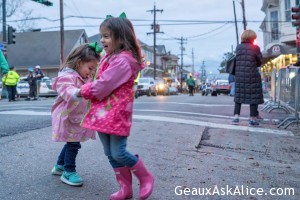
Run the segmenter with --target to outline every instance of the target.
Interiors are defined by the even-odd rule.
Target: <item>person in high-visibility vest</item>
[[[15,70],[13,66],[12,65],[9,69],[8,73],[2,77],[2,81],[3,83],[6,87],[8,92],[9,102],[14,101],[15,101],[16,89],[17,84],[19,81],[19,76],[17,72]]]
[[[135,95],[136,100],[138,97],[137,87],[141,74],[140,76],[140,72],[139,72],[135,80],[134,81],[134,88],[135,94],[134,92]]]

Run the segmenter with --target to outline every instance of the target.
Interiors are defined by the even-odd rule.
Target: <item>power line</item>
[[[235,23],[235,20],[155,20],[158,22],[171,22],[163,25],[177,25],[180,23],[181,24],[190,24],[188,23],[195,24],[205,24],[224,23]],[[19,19],[7,21],[10,22],[28,21],[31,20],[44,20],[48,21],[53,22],[59,21],[61,19],[52,19],[45,17],[33,17],[31,18]],[[103,20],[106,18],[104,17],[82,16],[78,15],[69,15],[64,17],[64,21],[66,19],[77,18],[88,19],[92,19],[99,20],[99,19]],[[270,21],[264,20],[266,21],[258,20],[247,20],[248,24],[249,22],[254,23],[260,23],[264,22],[269,23],[274,23],[274,22],[278,23],[282,23],[291,22],[289,21],[279,21],[281,20],[274,21]],[[131,21],[136,22],[150,22],[153,20],[139,19],[131,19]],[[240,23],[244,21],[242,20],[238,20],[236,21]],[[150,25],[148,24],[147,24],[148,26]]]

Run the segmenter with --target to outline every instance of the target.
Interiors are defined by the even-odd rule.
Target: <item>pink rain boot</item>
[[[123,200],[132,198],[133,194],[132,189],[132,178],[131,171],[126,167],[119,167],[121,168],[116,168],[114,169],[116,177],[116,178],[120,186],[120,190],[115,193],[114,193],[110,196],[110,200]]]
[[[153,190],[154,182],[154,178],[152,174],[147,170],[142,161],[140,157],[139,159],[138,155],[136,155],[138,158],[138,162],[132,167],[130,169],[133,174],[138,178],[140,184],[139,199],[142,200],[146,200],[151,194]]]

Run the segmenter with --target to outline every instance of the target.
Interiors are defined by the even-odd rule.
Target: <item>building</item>
[[[262,68],[262,73],[268,74],[274,69],[278,70],[283,67],[293,63],[297,62],[296,37],[296,28],[292,27],[291,16],[291,7],[294,7],[295,5],[299,5],[299,0],[262,0],[262,6],[261,10],[265,13],[265,17],[260,27],[263,32],[264,51],[262,51],[263,56],[264,60]]]
[[[16,43],[8,45],[7,50],[7,59],[10,66],[15,66],[15,68],[20,75],[21,76],[26,76],[28,73],[28,68],[33,67],[40,65],[43,72],[45,76],[52,77],[56,77],[58,73],[60,66],[60,31],[51,31],[47,32],[26,32],[16,33]],[[64,54],[65,60],[71,50],[84,43],[88,43],[88,38],[84,29],[78,30],[68,30],[64,31]]]
[[[26,76],[28,73],[28,68],[32,68],[39,65],[46,76],[52,78],[57,76],[60,66],[60,31],[56,31],[42,32],[39,31],[35,32],[26,32],[16,33],[16,43],[8,45],[7,50],[7,59],[10,66],[14,66],[20,76]],[[64,31],[64,60],[72,50],[82,44],[90,42],[98,42],[101,47],[100,36],[101,35],[97,34],[88,38],[84,29],[78,30],[68,30]],[[161,45],[156,48],[157,54],[156,58],[157,64],[156,71],[157,77],[161,77],[165,76],[166,72],[170,72],[175,73],[175,71],[171,71],[177,66],[178,57],[166,52],[164,45]],[[153,65],[154,59],[153,47],[139,41],[142,53],[144,56],[145,68],[142,72],[142,76],[153,77],[154,67]]]

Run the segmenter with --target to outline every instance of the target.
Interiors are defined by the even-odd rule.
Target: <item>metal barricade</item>
[[[271,100],[267,102],[266,103],[264,107],[263,109],[262,107],[262,111],[266,111],[270,113],[273,110],[277,109],[281,109],[285,111],[286,113],[290,113],[289,109],[284,105],[283,106],[279,100],[279,95],[281,92],[281,85],[282,77],[285,77],[280,73],[278,74],[276,69],[274,69],[272,70],[271,79]]]
[[[299,88],[300,82],[300,68],[298,67],[291,67],[289,68],[280,70],[283,77],[280,84],[281,91],[279,96],[279,100],[285,103],[289,108],[289,109],[293,111],[294,115],[295,116],[289,117],[288,117],[281,122],[278,126],[278,128],[282,126],[285,129],[290,125],[294,123],[299,123],[299,115],[300,107],[299,103],[300,93],[300,86]]]

